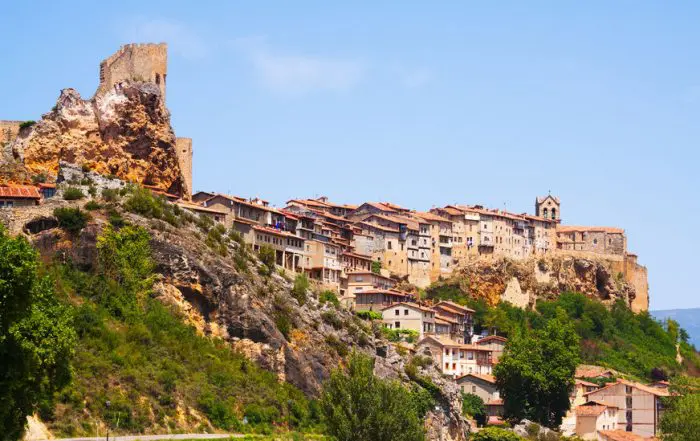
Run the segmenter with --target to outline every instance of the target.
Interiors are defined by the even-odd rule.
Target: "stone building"
[[[24,121],[18,121],[0,120],[0,146],[7,145],[13,141],[18,135],[21,125]]]
[[[539,217],[556,221],[560,221],[560,202],[559,198],[551,195],[549,195],[542,197],[537,197],[535,204],[535,215]]]
[[[567,226],[557,225],[556,230],[557,249],[564,251],[578,251],[609,255],[624,255],[627,249],[626,242],[626,238],[623,229],[611,227],[577,226]]]
[[[157,44],[128,44],[123,46],[111,56],[101,62],[100,67],[100,81],[96,95],[100,94],[113,87],[123,81],[152,82],[159,86],[163,98],[165,101],[166,91],[167,67],[167,44],[163,43]]]
[[[191,138],[178,137],[176,140],[176,150],[178,162],[184,178],[187,191],[190,196],[186,199],[191,199],[192,187],[192,161],[193,157],[192,142]]]

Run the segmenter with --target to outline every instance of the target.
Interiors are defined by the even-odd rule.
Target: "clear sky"
[[[561,198],[563,223],[620,226],[627,230],[629,247],[649,269],[652,309],[700,306],[696,271],[700,239],[700,180],[698,168],[700,131],[700,2],[625,1],[399,2],[362,1],[344,2],[149,2],[141,1],[93,2],[6,2],[0,9],[0,119],[37,119],[53,106],[61,88],[72,87],[89,98],[97,87],[99,62],[127,42],[169,42],[168,101],[176,134],[194,139],[194,188],[249,196],[260,196],[278,205],[290,198],[326,195],[337,202],[390,201],[419,210],[449,203],[482,204],[517,212],[532,212],[535,198],[550,191]]]

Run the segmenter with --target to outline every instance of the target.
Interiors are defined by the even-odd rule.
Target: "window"
[[[399,309],[395,309],[395,314],[396,316],[400,315],[400,313]]]
[[[476,386],[474,385],[472,385],[472,393],[476,393]]]
[[[387,249],[391,250],[392,248],[392,243],[393,242],[389,241],[387,243]]]
[[[404,309],[404,316],[405,316],[409,315],[409,311],[408,309]]]
[[[626,407],[628,408],[632,408],[632,396],[627,396],[626,399]]]
[[[396,329],[400,329],[401,325],[400,327],[400,321],[396,321],[394,324],[394,326]]]
[[[633,387],[625,385],[625,391],[627,395],[632,394],[632,388]]]

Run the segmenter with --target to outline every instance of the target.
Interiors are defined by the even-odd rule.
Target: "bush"
[[[324,311],[321,315],[322,319],[327,323],[331,325],[332,327],[336,329],[340,329],[342,327],[343,323],[342,321],[334,311]]]
[[[365,310],[361,311],[358,311],[354,314],[358,317],[364,320],[382,320],[383,318],[382,314],[378,312],[374,311]]]
[[[87,202],[84,207],[85,209],[91,211],[98,210],[102,208],[102,205],[95,201],[95,200],[91,200]]]
[[[69,208],[66,207],[62,208],[56,208],[53,213],[57,219],[60,227],[66,231],[74,235],[79,233],[87,224],[90,219],[89,214],[84,212],[78,208]]]
[[[105,188],[104,190],[103,188],[101,195],[102,195],[102,199],[106,201],[107,202],[114,202],[118,200],[119,196],[119,191],[115,189],[113,189]]]
[[[417,341],[419,334],[417,331],[409,329],[390,329],[382,326],[381,330],[382,334],[391,342],[397,342],[404,341],[408,343],[414,343]]]
[[[28,120],[21,123],[19,127],[21,131],[22,130],[31,127],[36,124],[36,122],[32,120]]]
[[[463,392],[462,397],[463,402],[462,405],[462,411],[464,415],[475,419],[478,425],[482,428],[485,424],[487,419],[486,408],[482,398],[474,394],[470,393],[464,394]]]
[[[488,427],[477,432],[471,439],[473,441],[524,441],[524,439],[513,432],[505,429],[492,427]]]
[[[339,357],[346,357],[349,352],[348,347],[346,344],[339,340],[337,336],[331,334],[327,336],[325,340],[328,345],[335,350]]]
[[[43,172],[36,175],[32,176],[32,181],[36,186],[36,184],[45,183],[47,179],[47,175]]]
[[[375,274],[380,274],[381,272],[382,265],[381,262],[377,261],[372,261],[371,266],[371,272]]]
[[[304,274],[300,274],[296,276],[294,281],[294,285],[291,291],[292,296],[298,301],[300,305],[305,305],[307,298],[307,291],[309,287],[309,282],[308,277]]]
[[[155,218],[160,219],[163,215],[163,207],[166,203],[164,199],[154,196],[150,190],[141,187],[137,187],[133,189],[131,196],[127,200],[124,206],[126,210],[143,216],[149,218]]]
[[[260,259],[264,265],[271,269],[274,268],[276,260],[276,253],[274,249],[266,245],[262,245],[258,250],[258,254]]]
[[[64,200],[77,200],[81,199],[85,197],[84,193],[78,188],[74,187],[69,187],[65,189],[63,194]]]
[[[336,295],[333,291],[329,290],[325,290],[319,294],[319,301],[321,304],[330,303],[336,307],[336,308],[340,306],[340,303]]]
[[[110,209],[107,214],[108,216],[108,220],[109,222],[113,227],[118,229],[126,225],[126,222],[118,211],[114,209]]]

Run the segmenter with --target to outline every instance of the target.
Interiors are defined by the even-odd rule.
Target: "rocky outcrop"
[[[175,136],[170,124],[170,115],[164,104],[161,89],[153,83],[126,81],[85,101],[75,89],[63,89],[54,108],[35,124],[21,130],[17,138],[4,148],[0,179],[11,182],[29,182],[34,176],[43,175],[50,181],[54,181],[58,174],[60,161],[91,169],[99,174],[116,176],[123,180],[152,186],[163,191],[176,194],[189,194],[178,162]]]
[[[551,300],[568,291],[582,293],[607,305],[613,304],[616,300],[620,299],[630,306],[634,303],[636,296],[635,287],[626,281],[623,273],[618,270],[618,262],[607,261],[604,257],[599,259],[560,255],[517,261],[508,259],[490,260],[477,260],[470,262],[458,269],[450,279],[441,283],[456,285],[464,292],[473,297],[486,299],[489,304],[494,305],[501,301],[507,301],[521,307],[532,305],[539,299]]]

